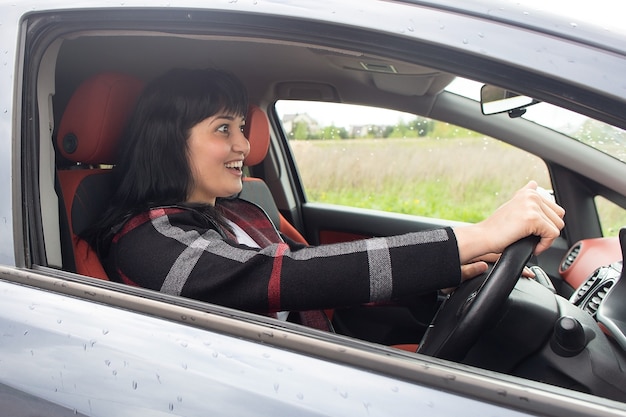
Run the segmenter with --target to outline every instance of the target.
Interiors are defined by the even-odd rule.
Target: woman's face
[[[188,203],[202,203],[214,205],[217,197],[227,197],[239,193],[242,187],[242,172],[243,160],[248,154],[250,149],[248,141],[242,132],[245,120],[242,116],[235,116],[221,112],[213,116],[208,117],[192,127],[187,141],[188,151],[188,158],[193,178],[193,187],[187,199]]]

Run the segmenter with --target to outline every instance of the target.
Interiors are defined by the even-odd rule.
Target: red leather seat
[[[112,193],[110,167],[115,163],[116,149],[123,131],[143,86],[143,82],[129,75],[111,72],[96,74],[81,84],[70,99],[61,119],[56,140],[59,154],[71,164],[57,168],[59,198],[63,201],[66,227],[62,234],[63,269],[102,279],[108,279],[106,274],[96,254],[79,235],[95,221],[106,206]]]

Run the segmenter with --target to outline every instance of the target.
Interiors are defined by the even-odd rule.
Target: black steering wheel
[[[503,305],[516,284],[535,247],[539,240],[538,236],[528,236],[508,246],[504,251],[485,280],[481,282],[479,278],[465,281],[445,300],[419,345],[417,352],[432,356],[455,361],[460,361],[477,340],[489,322]]]

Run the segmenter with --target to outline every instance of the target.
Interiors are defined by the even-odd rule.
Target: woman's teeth
[[[241,169],[243,166],[243,161],[236,161],[234,162],[230,162],[225,164],[226,169],[227,168],[234,169]]]

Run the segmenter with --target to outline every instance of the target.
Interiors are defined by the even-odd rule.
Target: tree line
[[[291,131],[287,132],[291,140],[328,140],[364,138],[376,139],[399,138],[421,138],[425,137],[436,138],[446,138],[469,137],[478,136],[475,132],[446,123],[422,117],[417,117],[410,121],[399,120],[396,124],[390,125],[384,125],[372,124],[346,127],[340,127],[333,124],[319,128],[314,129],[306,121],[298,121],[293,123]]]

